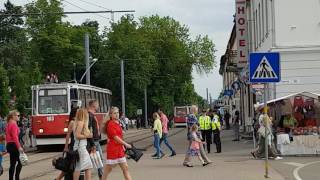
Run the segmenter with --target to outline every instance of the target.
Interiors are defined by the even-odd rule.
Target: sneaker
[[[206,162],[201,165],[205,166],[209,164],[209,163]]]
[[[157,157],[157,154],[154,154],[150,157]]]
[[[168,157],[171,157],[176,156],[176,153],[174,152]]]
[[[273,160],[282,160],[283,158],[284,157],[280,157],[278,156]]]
[[[163,154],[159,157],[162,158],[166,155],[164,154]]]

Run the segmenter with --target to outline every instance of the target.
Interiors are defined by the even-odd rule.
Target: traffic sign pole
[[[267,127],[269,122],[268,122],[267,105],[267,85],[265,82],[264,87],[264,114],[265,130],[265,178],[269,178],[268,173],[268,165],[269,167],[268,160],[268,142]]]

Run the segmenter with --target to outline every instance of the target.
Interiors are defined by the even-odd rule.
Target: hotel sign
[[[236,0],[236,18],[235,16],[236,24],[236,33],[237,53],[237,66],[241,68],[247,66],[248,58],[248,50],[247,33],[248,35],[247,29],[247,25],[246,6],[246,0]]]

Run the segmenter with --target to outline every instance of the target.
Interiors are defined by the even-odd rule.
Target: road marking
[[[304,180],[299,176],[299,172],[298,174],[299,170],[300,170],[305,167],[315,164],[320,163],[320,161],[314,161],[316,162],[311,162],[306,164],[302,164],[304,165],[297,167],[295,170],[294,168],[293,175],[294,176],[296,180]]]
[[[304,166],[305,164],[293,162],[284,162],[284,164],[290,165],[298,167]]]

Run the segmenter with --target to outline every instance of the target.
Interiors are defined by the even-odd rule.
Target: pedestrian
[[[102,149],[100,143],[101,138],[100,125],[96,117],[95,118],[95,114],[99,108],[99,104],[97,100],[91,100],[88,105],[89,121],[89,129],[91,129],[93,136],[92,138],[88,139],[89,143],[89,148],[88,146],[89,153],[98,151],[102,162],[105,162],[105,160],[103,156]],[[99,168],[98,171],[98,175],[100,180],[101,180],[103,173],[103,168]]]
[[[238,110],[236,110],[234,114],[233,123],[234,132],[235,136],[235,140],[234,138],[233,141],[240,141],[240,131],[239,133],[240,129],[240,123],[239,125],[240,121],[240,114]]]
[[[19,180],[20,178],[20,173],[22,169],[22,165],[19,158],[20,154],[20,153],[24,153],[24,151],[19,141],[19,129],[17,123],[19,120],[20,114],[18,111],[14,110],[10,111],[7,117],[6,139],[6,143],[7,143],[6,147],[7,151],[10,155],[10,161],[9,176],[9,180],[13,180],[14,179]]]
[[[124,119],[126,131],[128,131],[129,125],[129,118],[125,116],[125,119]]]
[[[104,171],[102,179],[107,180],[108,176],[111,172],[113,167],[117,165],[119,165],[122,171],[125,178],[125,180],[132,180],[128,168],[128,166],[125,155],[124,148],[132,148],[132,146],[123,140],[123,133],[120,125],[119,118],[119,109],[116,107],[112,107],[110,111],[110,120],[107,121],[105,125],[105,130],[108,137],[108,142],[106,148],[107,156],[106,154],[107,159],[104,166]]]
[[[160,140],[160,149],[161,147],[162,142],[164,142],[164,144],[168,147],[171,152],[170,158],[171,157],[172,157],[176,155],[176,152],[175,151],[169,143],[168,139],[169,131],[168,124],[169,126],[169,121],[167,117],[160,108],[159,110],[158,108],[158,114],[160,115],[160,119],[162,127],[162,138]]]
[[[191,128],[191,133],[192,139],[191,144],[189,148],[188,154],[191,156],[197,156],[200,161],[204,167],[210,163],[204,161],[201,155],[200,150],[200,146],[201,146],[206,143],[204,142],[200,139],[199,138],[197,134],[198,132],[198,126],[197,124],[193,124]],[[189,167],[193,167],[193,165],[188,164],[185,166]]]
[[[210,147],[212,142],[212,138],[211,121],[210,116],[207,115],[208,111],[204,109],[203,108],[202,114],[199,118],[200,132],[201,130],[202,141],[205,142],[206,146],[207,152],[210,153]]]
[[[230,118],[231,116],[228,110],[227,109],[224,115],[224,119],[226,124],[226,129],[229,130],[230,128]]]
[[[0,117],[0,135],[5,135],[6,131],[6,123],[4,119],[5,118],[2,118],[1,114]]]
[[[3,160],[3,156],[6,154],[5,141],[5,135],[3,134],[1,135],[0,136],[0,177],[3,173],[3,168],[2,164]]]
[[[76,162],[76,166],[73,175],[73,180],[78,180],[80,176],[80,171],[84,171],[85,173],[85,180],[91,180],[91,170],[93,167],[90,157],[90,156],[87,150],[87,139],[93,137],[93,133],[89,130],[88,124],[89,116],[88,111],[84,108],[82,108],[77,111],[73,129],[74,139],[74,145],[73,150],[78,151],[79,155],[79,161]]]
[[[73,132],[75,119],[78,108],[76,107],[77,108],[72,108],[70,114],[69,113],[68,131],[66,135],[64,150],[62,151],[67,152],[73,150],[74,144],[74,136]],[[61,171],[61,172],[57,178],[54,180],[62,180],[63,176],[66,180],[71,180],[73,176],[73,175],[66,172]]]
[[[17,124],[19,128],[19,141],[22,146],[26,145],[25,144],[24,137],[26,133],[25,128],[24,121],[23,123],[23,118],[20,118],[19,116],[19,122],[18,120]]]
[[[192,105],[190,109],[190,114],[188,114],[187,119],[187,129],[188,127],[187,136],[188,143],[187,146],[187,150],[183,164],[185,166],[192,166],[190,160],[190,154],[188,153],[192,142],[191,129],[191,128],[194,124],[199,125],[198,118],[197,120],[196,114],[198,111],[198,110],[197,106],[193,105]],[[200,153],[202,157],[206,163],[212,163],[212,162],[206,155],[203,147],[201,144],[200,149]],[[201,140],[201,133],[197,133],[197,135]]]
[[[260,127],[258,131],[259,136],[259,140],[258,147],[253,151],[251,153],[254,158],[264,158],[265,156],[265,139],[267,138],[268,149],[268,153],[269,157],[273,157],[275,160],[279,160],[284,158],[280,157],[278,152],[276,148],[275,149],[274,138],[272,132],[271,125],[272,127],[272,119],[262,113],[261,113],[259,117],[259,121]],[[267,134],[264,132],[267,131]]]
[[[212,126],[212,130],[214,137],[214,142],[216,145],[216,152],[214,153],[221,153],[221,141],[220,137],[221,127],[219,116],[216,114],[216,110],[214,110],[213,113]]]
[[[160,140],[162,136],[162,126],[159,114],[155,112],[156,113],[153,113],[154,124],[153,127],[154,141],[154,147],[156,151],[156,153],[151,156],[155,158],[153,159],[161,159],[164,155],[164,154],[160,148]]]

